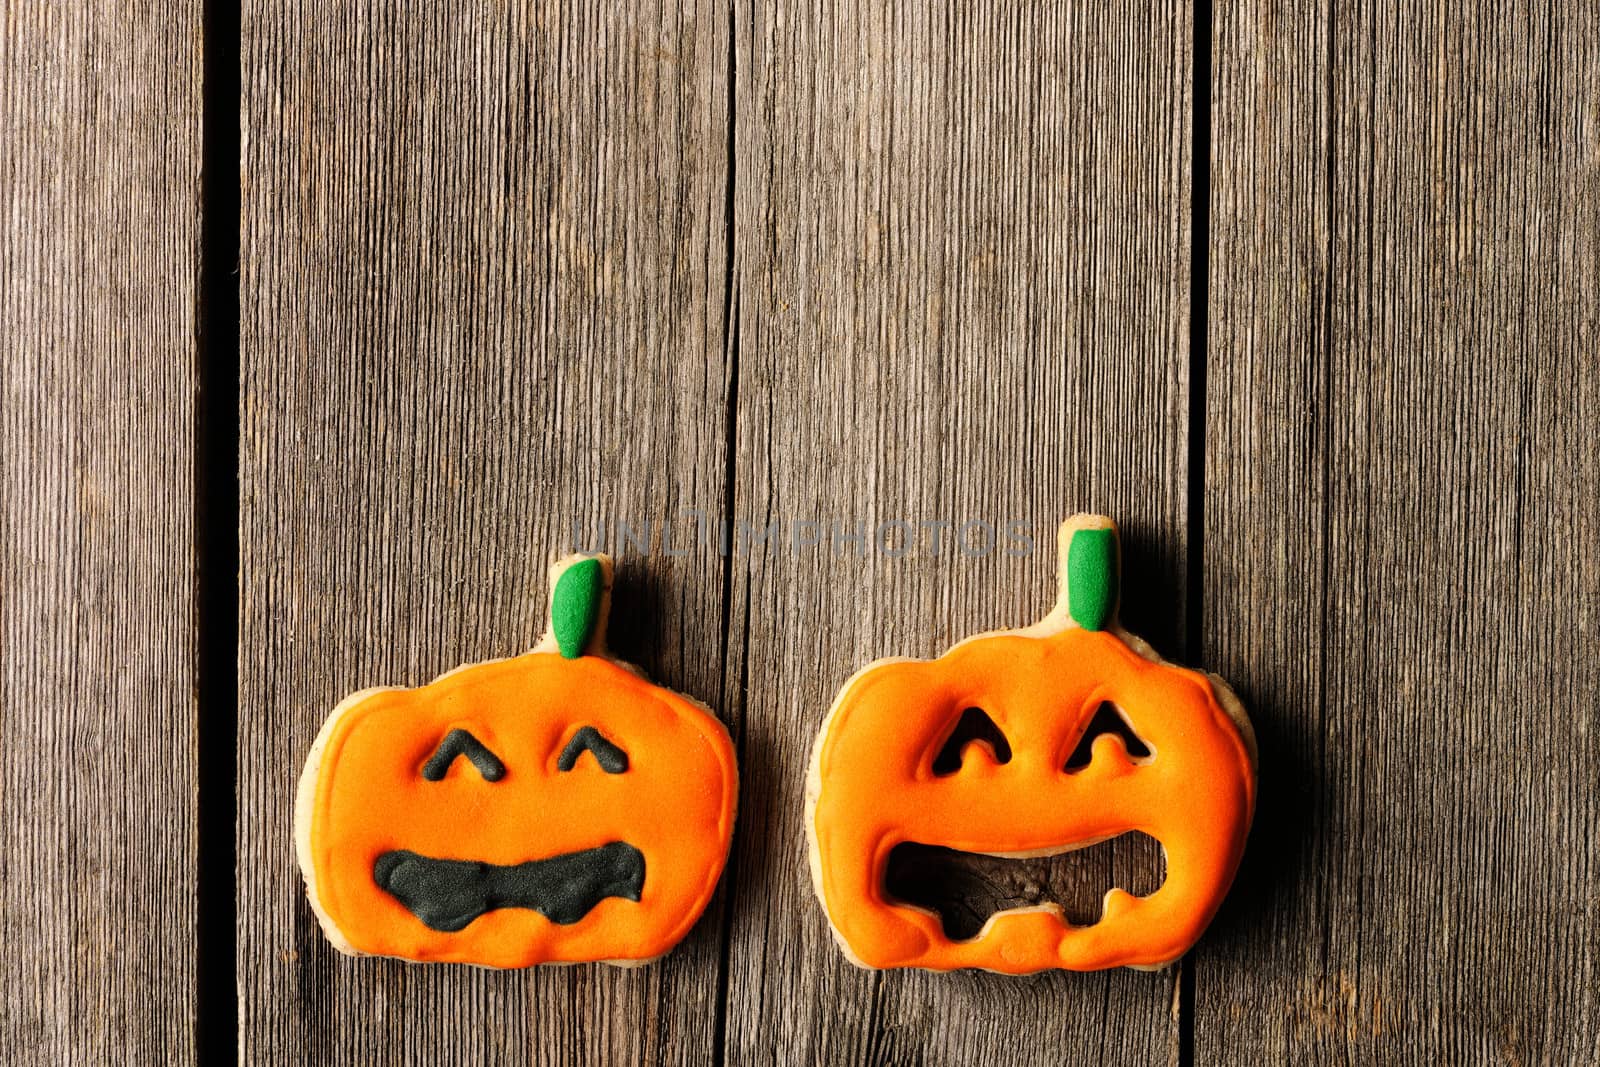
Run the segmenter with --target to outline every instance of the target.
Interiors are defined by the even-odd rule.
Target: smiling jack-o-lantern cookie
[[[555,961],[645,962],[666,953],[688,932],[706,907],[726,861],[735,817],[738,775],[729,734],[704,706],[644,679],[643,674],[604,653],[604,629],[612,584],[609,558],[571,557],[553,567],[549,631],[534,651],[516,657],[460,667],[417,689],[370,689],[350,696],[332,712],[308,756],[296,802],[296,846],[312,906],[332,944],[346,953],[513,968]]]
[[[1239,701],[1219,678],[1169,664],[1116,623],[1120,559],[1115,526],[1102,516],[1077,515],[1062,525],[1060,592],[1056,609],[1032,628],[970,637],[935,660],[881,660],[848,680],[822,726],[812,757],[806,818],[813,883],[837,939],[851,961],[863,967],[976,968],[1015,974],[1051,969],[1156,968],[1178,959],[1197,940],[1226,895],[1244,849],[1255,797],[1255,749],[1252,731]],[[1114,888],[1104,897],[1102,917],[1091,926],[1072,925],[1056,904],[1044,903],[995,913],[970,940],[951,939],[936,914],[893,897],[885,888],[889,857],[897,845],[912,843],[992,856],[1026,858],[1067,852],[1136,831],[1156,839],[1165,849],[1168,874],[1158,890],[1142,898]],[[1087,733],[1110,712],[1122,728],[1093,738],[1087,765],[1072,757]]]

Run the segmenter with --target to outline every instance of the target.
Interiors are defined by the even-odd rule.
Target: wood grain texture
[[[8,1064],[187,1063],[194,1062],[196,678],[193,446],[200,169],[199,4],[170,5],[159,20],[115,4],[7,4],[0,52],[0,376],[0,726],[5,738],[0,770],[0,1047]]]
[[[1301,5],[1257,2],[1217,6],[1205,550],[1205,658],[1233,681],[1254,711],[1262,753],[1261,815],[1235,893],[1196,961],[1196,1063],[1588,1063],[1600,1059],[1596,841],[1600,603],[1600,467],[1598,463],[1600,200],[1600,23],[1591,5]]]
[[[573,521],[663,519],[686,507],[720,510],[725,479],[726,361],[727,20],[708,6],[639,10],[627,5],[250,4],[243,9],[244,169],[241,292],[242,427],[239,970],[243,1059],[263,1063],[707,1063],[713,1042],[720,956],[718,906],[667,961],[632,971],[582,966],[513,973],[339,957],[320,934],[294,863],[290,805],[300,766],[323,717],[345,693],[374,684],[421,684],[453,666],[528,649],[544,629],[546,565],[573,546]],[[721,683],[722,564],[709,549],[690,557],[622,558],[611,645],[663,683],[715,704]]]
[[[837,689],[855,669],[882,655],[933,656],[969,633],[1034,622],[1054,601],[1054,526],[1075,509],[1107,510],[1125,523],[1129,625],[1178,655],[1184,591],[1191,30],[1186,15],[1062,4],[999,6],[970,17],[937,5],[737,5],[738,364],[735,515],[779,537],[734,559],[728,708],[736,711],[745,789],[732,884],[726,1063],[1160,1063],[1176,1057],[1176,973],[1055,974],[1022,980],[975,973],[858,972],[834,946],[808,875],[801,799],[813,737]],[[832,543],[832,532],[896,521],[953,523],[937,556],[925,529],[902,558]],[[1024,525],[1043,551],[965,555],[953,543],[966,521]],[[1097,864],[1154,865],[1154,850],[1092,855]],[[813,534],[802,522],[822,523],[822,546],[794,548]],[[1120,872],[1100,869],[1082,884],[1103,887]]]

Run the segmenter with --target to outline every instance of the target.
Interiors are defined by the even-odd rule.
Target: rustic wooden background
[[[377,4],[128,4],[10,0],[0,36],[0,299],[5,391],[0,410],[0,934],[0,1046],[15,1063],[264,1063],[1595,1063],[1600,1057],[1600,53],[1596,4],[1295,3],[1137,4]],[[1127,621],[1170,656],[1219,670],[1246,698],[1262,745],[1261,809],[1236,890],[1197,951],[1168,972],[1033,977],[856,972],[833,947],[805,874],[799,801],[808,741],[841,680],[881,654],[932,655],[970,631],[1032,622],[1052,598],[1051,556],[765,548],[624,555],[615,644],[664,682],[717,706],[735,734],[745,775],[739,836],[718,900],[679,952],[652,967],[499,973],[337,957],[304,904],[289,831],[293,781],[322,716],[343,693],[518,650],[542,631],[544,566],[582,523],[686,519],[690,510],[752,523],[1015,520],[1043,532],[1074,509],[1112,512],[1127,534]],[[1148,847],[1098,849],[1062,891],[1090,900],[1158,862]]]

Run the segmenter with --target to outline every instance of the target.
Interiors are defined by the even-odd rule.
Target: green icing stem
[[[1068,613],[1082,628],[1092,631],[1101,631],[1109,624],[1116,607],[1119,581],[1116,536],[1111,528],[1077,530],[1069,543],[1067,563]]]
[[[597,620],[603,586],[603,569],[597,559],[585,559],[568,567],[558,578],[552,597],[552,627],[561,656],[569,659],[578,658],[589,641]]]

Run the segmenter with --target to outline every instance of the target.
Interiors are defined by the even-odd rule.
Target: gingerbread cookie
[[[367,689],[344,700],[329,716],[309,754],[298,790],[295,817],[297,853],[311,903],[329,940],[343,952],[513,968],[553,961],[640,964],[664,954],[683,938],[705,909],[727,859],[735,815],[738,782],[733,747],[725,727],[702,705],[647,681],[640,672],[605,655],[604,634],[613,574],[609,558],[568,557],[551,570],[550,630],[532,652],[512,658],[462,666],[417,689]]]
[[[1242,855],[1255,800],[1255,747],[1252,729],[1238,700],[1221,679],[1167,663],[1116,623],[1120,558],[1115,525],[1103,516],[1077,515],[1059,529],[1060,591],[1056,609],[1032,628],[970,637],[935,660],[881,659],[847,681],[822,725],[812,756],[805,812],[814,887],[844,954],[861,967],[978,968],[1014,975],[1052,969],[1157,968],[1176,960],[1194,944],[1222,903]],[[995,856],[1036,857],[1070,851],[1134,831],[1154,837],[1165,849],[1168,874],[1159,889],[1143,898],[1112,888],[1094,925],[1072,926],[1052,903],[997,912],[967,941],[948,938],[937,915],[893,898],[885,889],[887,863],[895,845],[915,843]],[[1070,758],[1107,705],[1128,729],[1094,737],[1086,766]]]

